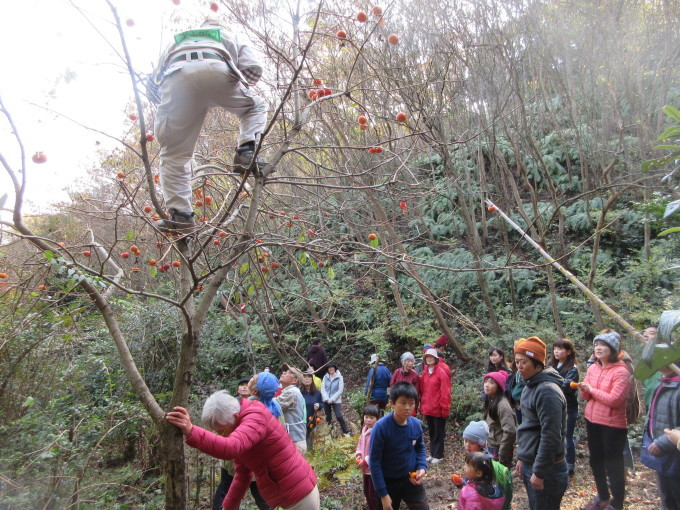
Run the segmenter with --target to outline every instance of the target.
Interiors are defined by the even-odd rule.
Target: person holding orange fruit
[[[458,510],[501,510],[505,502],[505,497],[500,487],[496,481],[495,472],[493,465],[493,460],[491,456],[482,452],[468,452],[465,458],[465,477],[468,481],[459,480],[462,486],[458,501]]]
[[[428,510],[427,496],[422,481],[427,469],[426,452],[421,423],[411,415],[415,408],[418,396],[417,390],[411,383],[400,382],[392,387],[389,398],[394,411],[378,420],[371,433],[369,465],[374,486],[380,500],[379,508],[383,510],[398,510],[403,500],[410,509]]]
[[[597,489],[597,493],[584,510],[621,510],[624,504],[626,489],[626,483],[623,453],[627,438],[628,426],[626,415],[626,401],[631,380],[626,364],[618,357],[621,350],[621,337],[616,331],[609,331],[598,335],[593,340],[595,362],[589,367],[584,381],[579,384],[580,395],[587,401],[585,415],[588,447],[590,455],[589,461]]]

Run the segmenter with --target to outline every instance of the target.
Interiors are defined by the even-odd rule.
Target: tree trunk
[[[165,510],[186,510],[188,499],[188,491],[186,475],[186,465],[184,441],[184,437],[180,429],[168,423],[161,423],[159,427],[162,458],[162,469],[165,480]]]
[[[390,243],[401,255],[402,261],[408,269],[407,274],[412,277],[425,297],[428,304],[433,313],[438,324],[442,331],[451,343],[453,349],[462,360],[468,360],[469,356],[464,351],[462,345],[448,326],[444,315],[441,309],[437,303],[437,299],[421,279],[416,266],[412,263],[408,257],[405,249],[390,223],[385,223],[385,231],[388,237]],[[368,188],[365,192],[380,217],[387,217],[379,200],[375,197],[375,193]]]
[[[548,282],[548,286],[550,293],[551,303],[551,307],[553,315],[555,326],[559,337],[564,338],[565,336],[561,321],[559,314],[559,310],[556,297],[557,293],[555,285],[554,275],[552,269],[552,267],[548,265],[546,268],[546,273]]]
[[[464,220],[468,234],[468,239],[471,244],[471,248],[470,252],[473,258],[476,270],[475,274],[482,298],[487,310],[489,321],[489,325],[493,332],[501,335],[501,331],[484,274],[482,261],[480,255],[483,251],[483,246],[476,225],[474,214],[474,205],[468,203],[467,197],[472,195],[472,193],[464,191],[459,184],[447,154],[443,153],[442,156],[444,160],[445,167],[451,176],[453,185],[457,193],[457,200],[460,213]],[[470,189],[469,177],[466,172],[466,180]]]

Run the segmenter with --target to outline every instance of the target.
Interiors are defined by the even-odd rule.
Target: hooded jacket
[[[585,418],[592,423],[623,429],[627,429],[626,408],[626,401],[630,384],[630,375],[624,362],[620,360],[603,367],[598,361],[589,367],[584,381],[590,384],[592,388],[591,392],[580,391],[581,395],[587,402],[585,410]]]
[[[493,490],[488,497],[481,495],[477,489],[477,483],[470,481],[461,489],[458,501],[458,510],[502,510],[505,500],[505,498],[499,486],[496,484],[492,485]]]
[[[522,461],[533,465],[533,473],[540,478],[545,478],[549,468],[565,458],[566,412],[566,400],[561,388],[563,379],[553,367],[547,367],[526,381],[521,397],[522,424],[517,428],[517,458]]]
[[[283,427],[261,402],[242,399],[237,428],[227,437],[220,436],[193,425],[190,435],[186,439],[186,444],[218,459],[233,459],[235,466],[235,476],[222,505],[226,510],[237,510],[254,474],[257,481],[258,489],[270,507],[290,507],[308,495],[316,487],[317,479],[311,467],[298,451]]]
[[[438,362],[434,367],[432,374],[430,374],[427,365],[424,366],[420,381],[420,410],[421,414],[428,416],[447,418],[450,412],[451,394],[451,381],[445,369],[443,369]]]

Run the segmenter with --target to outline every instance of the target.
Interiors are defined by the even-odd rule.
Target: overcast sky
[[[131,84],[122,62],[115,52],[120,50],[120,40],[113,24],[111,12],[105,0],[3,0],[0,9],[0,55],[3,61],[0,76],[0,95],[18,127],[27,155],[29,212],[45,210],[47,204],[67,198],[64,189],[85,177],[85,169],[96,164],[98,150],[111,150],[117,144],[100,134],[94,133],[58,115],[64,115],[83,125],[119,137],[133,126],[126,116],[133,110]],[[148,73],[175,30],[172,19],[200,20],[211,14],[208,0],[182,0],[178,7],[169,0],[113,0],[119,15],[124,20],[131,18],[135,23],[133,27],[124,27],[135,69]],[[16,146],[3,117],[0,121],[0,151],[15,169],[20,165]],[[34,165],[29,159],[36,150],[47,154],[48,162],[42,165]],[[0,175],[0,195],[10,190],[11,184],[3,169]],[[73,4],[83,8],[82,14]]]

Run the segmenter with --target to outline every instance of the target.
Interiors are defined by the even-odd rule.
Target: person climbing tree
[[[256,143],[264,129],[267,118],[265,101],[250,89],[262,76],[263,68],[249,47],[239,42],[236,36],[216,20],[208,19],[199,28],[176,34],[173,42],[162,56],[147,83],[147,92],[150,100],[158,105],[154,127],[156,137],[160,144],[160,170],[161,186],[169,218],[159,220],[155,225],[163,232],[187,234],[194,229],[194,215],[191,203],[191,163],[195,147],[208,110],[212,107],[220,106],[240,119],[238,145],[234,159],[234,172],[244,174],[251,166],[255,155]],[[252,170],[256,175],[266,163],[258,157]]]

